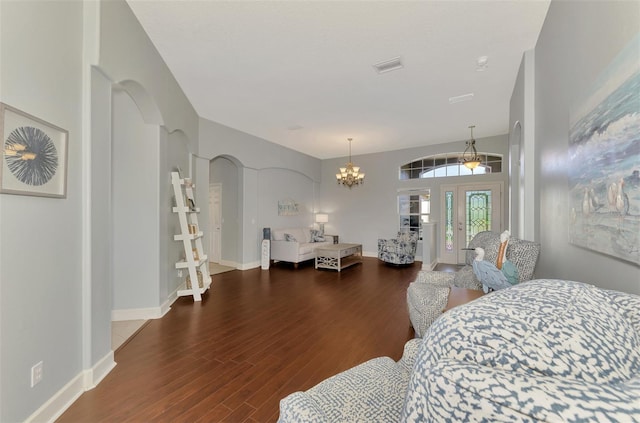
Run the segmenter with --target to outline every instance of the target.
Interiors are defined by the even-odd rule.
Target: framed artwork
[[[292,200],[289,199],[285,200],[278,200],[278,216],[293,216],[299,214],[299,204]]]
[[[582,101],[572,108],[570,115],[569,151],[568,160],[569,204],[569,243],[640,265],[640,94],[640,63],[637,58],[640,47],[640,35],[637,35],[613,60]]]
[[[0,103],[0,132],[2,136],[2,165],[0,169],[0,193],[61,198],[66,198],[67,159],[68,155],[68,131],[58,127],[3,103]]]

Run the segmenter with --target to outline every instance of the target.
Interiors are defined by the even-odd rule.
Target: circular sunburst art
[[[57,150],[53,142],[45,132],[37,128],[26,126],[16,128],[10,133],[4,144],[4,154],[7,165],[12,174],[20,181],[26,184],[34,186],[40,186],[48,182],[55,174],[59,163]]]

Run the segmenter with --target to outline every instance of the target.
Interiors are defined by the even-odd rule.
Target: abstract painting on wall
[[[570,111],[569,154],[569,243],[622,259],[640,265],[640,61],[638,55],[640,48],[640,33],[615,58],[592,87],[587,96]]]
[[[67,148],[68,131],[65,130],[3,103],[0,103],[0,134],[2,134],[3,159],[0,168],[0,192],[11,194],[66,198]]]
[[[285,200],[278,200],[278,216],[293,216],[299,214],[299,204],[293,200],[289,199]]]

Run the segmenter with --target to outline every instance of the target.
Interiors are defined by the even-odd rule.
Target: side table
[[[448,298],[447,304],[443,310],[443,313],[448,311],[453,308],[457,306],[465,304],[479,298],[485,294],[483,291],[456,287],[455,286],[450,288],[450,292]]]
[[[323,236],[328,237],[332,237],[333,241],[333,244],[338,244],[339,242],[339,236],[337,235],[332,235],[326,234]]]

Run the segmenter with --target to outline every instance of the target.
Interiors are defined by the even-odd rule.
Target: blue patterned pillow
[[[290,234],[286,233],[284,234],[285,240],[285,241],[292,242],[297,242],[296,238]]]
[[[324,235],[323,237],[323,232],[319,230],[312,229],[310,230],[311,238],[311,242],[324,242],[325,240]]]

